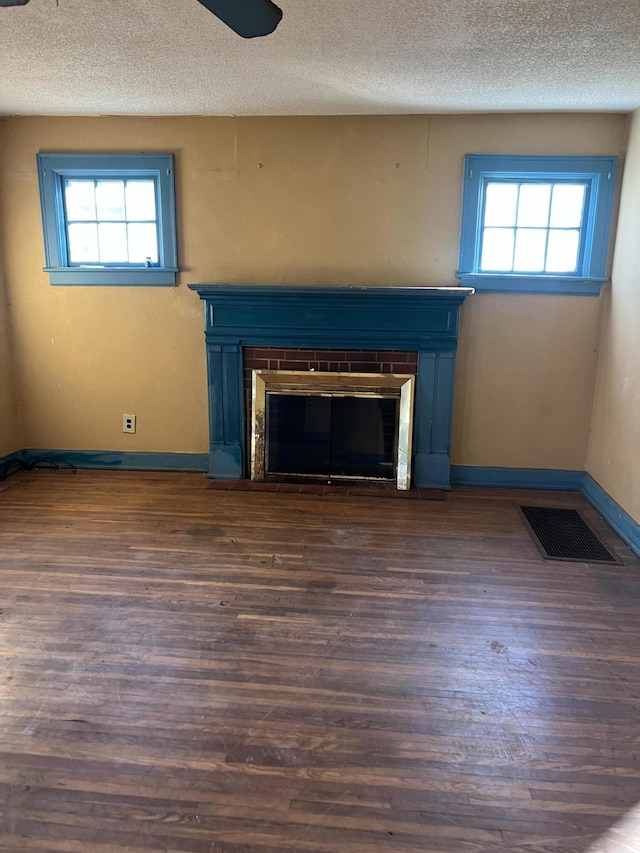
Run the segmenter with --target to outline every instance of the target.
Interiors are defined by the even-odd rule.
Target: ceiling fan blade
[[[30,0],[0,0],[0,7],[4,7],[19,6],[26,5]]]
[[[274,31],[282,18],[282,10],[270,0],[199,0],[200,3],[239,35],[245,38],[252,38],[268,35]]]

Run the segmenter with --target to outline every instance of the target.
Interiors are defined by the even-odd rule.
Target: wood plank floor
[[[582,853],[640,800],[640,564],[578,494],[459,489],[440,502],[210,490],[202,475],[59,471],[19,474],[0,485],[0,845],[1,851],[258,853]],[[580,508],[626,566],[543,562],[516,510],[517,499]]]

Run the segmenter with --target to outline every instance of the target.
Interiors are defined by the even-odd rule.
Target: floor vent
[[[582,562],[619,564],[620,560],[610,553],[585,522],[579,512],[573,509],[532,506],[521,506],[520,509],[525,522],[544,559]]]

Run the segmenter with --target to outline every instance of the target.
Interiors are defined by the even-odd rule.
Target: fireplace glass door
[[[289,475],[346,478],[369,478],[395,480],[396,474],[399,399],[369,395],[311,394],[268,392],[266,396],[266,424],[265,475]]]
[[[333,478],[394,481],[397,489],[410,489],[414,375],[406,374],[271,370],[252,370],[251,427],[251,476],[253,480],[311,477],[327,480]]]

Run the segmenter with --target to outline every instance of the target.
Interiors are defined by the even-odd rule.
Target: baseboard
[[[25,461],[41,458],[63,465],[72,465],[77,468],[135,470],[178,471],[193,471],[204,472],[208,469],[208,453],[183,453],[137,452],[58,450],[44,449],[25,449],[18,455]]]
[[[14,460],[20,460],[22,457],[22,450],[18,450],[4,456],[0,456],[0,465],[10,462]]]
[[[451,465],[451,485],[573,491],[580,491],[592,505],[636,555],[640,557],[640,523],[633,519],[588,473],[572,470],[536,469]],[[39,458],[63,465],[72,465],[77,468],[163,471],[188,471],[207,472],[209,463],[209,453],[171,453],[24,449],[0,458],[0,465],[12,460],[29,461]]]
[[[580,491],[584,472],[571,470],[513,468],[476,466],[451,465],[451,485],[460,485],[488,487],[520,488],[549,490]]]
[[[9,475],[17,472],[20,468],[20,464],[11,465],[11,463],[21,463],[23,456],[23,451],[18,450],[11,453],[0,457],[0,482],[4,481]]]
[[[580,491],[612,528],[636,555],[640,557],[640,525],[587,473],[581,471],[546,469],[530,469],[451,465],[451,481],[453,485],[573,491]]]
[[[626,543],[636,555],[640,558],[640,524],[631,517],[589,474],[583,474],[582,493],[597,511]]]

